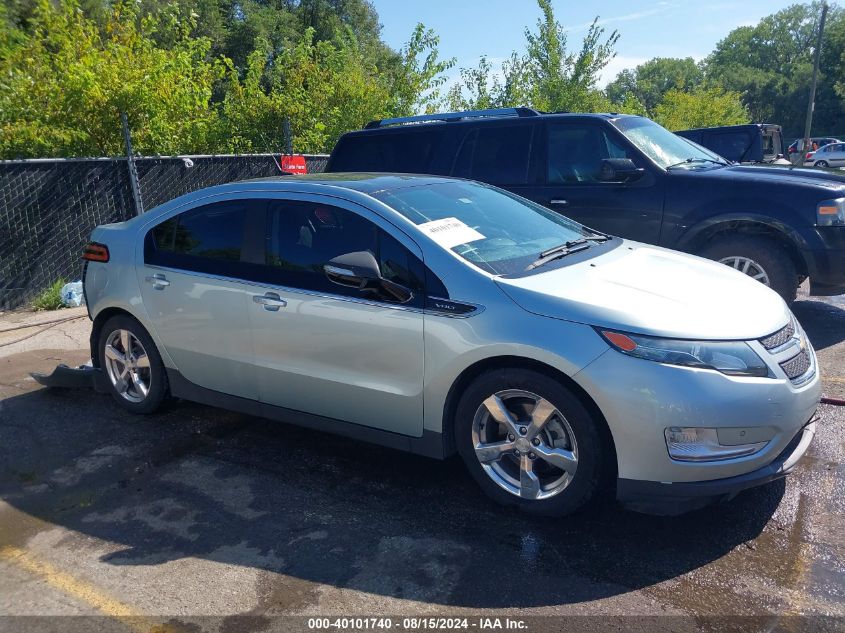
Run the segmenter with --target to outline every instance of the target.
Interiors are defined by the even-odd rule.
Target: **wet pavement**
[[[730,616],[727,622],[751,622],[761,630],[842,630],[845,620],[797,619],[788,616],[845,616],[845,407],[823,406],[816,439],[794,476],[744,493],[730,502],[676,518],[651,517],[624,511],[608,498],[576,516],[557,520],[531,518],[490,504],[455,459],[439,462],[277,423],[183,402],[173,403],[164,413],[147,417],[128,416],[103,394],[41,389],[27,373],[85,361],[83,345],[39,349],[31,340],[23,350],[0,347],[0,615],[63,614],[122,617],[137,630],[151,630],[143,618],[151,616],[174,630],[249,630],[270,626],[277,615],[450,615],[509,614],[515,616],[608,615],[687,616],[672,622],[707,628],[708,616]],[[797,301],[794,310],[818,350],[826,396],[845,398],[845,301],[819,298]],[[83,342],[89,325],[82,319],[62,335]],[[679,629],[675,626],[647,619],[640,623],[641,630]],[[85,629],[103,627],[105,620],[91,620]],[[743,621],[737,616],[761,616],[763,620]],[[215,616],[199,622],[190,616]]]

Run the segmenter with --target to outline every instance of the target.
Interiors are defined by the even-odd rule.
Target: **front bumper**
[[[815,227],[811,240],[813,247],[803,250],[802,254],[807,266],[810,279],[810,294],[816,296],[829,296],[845,294],[845,226],[831,226],[829,227]]]
[[[771,463],[751,472],[727,478],[707,481],[669,483],[671,482],[643,481],[620,478],[617,482],[617,499],[627,508],[635,511],[663,515],[674,515],[700,508],[715,502],[727,501],[743,490],[762,485],[784,477],[792,471],[809,447],[815,433],[815,416],[807,425],[803,427]]]

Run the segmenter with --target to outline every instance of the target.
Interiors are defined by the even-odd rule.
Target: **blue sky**
[[[608,31],[619,30],[621,37],[617,46],[617,57],[603,73],[602,85],[613,78],[620,70],[634,66],[655,56],[703,58],[732,29],[742,25],[756,24],[759,19],[797,2],[786,0],[678,0],[574,2],[570,0],[553,0],[557,19],[569,29],[570,49],[579,47],[590,21],[597,15]],[[541,14],[534,0],[373,0],[383,26],[383,37],[390,46],[398,48],[405,44],[417,21],[434,28],[441,38],[441,56],[457,58],[457,67],[475,66],[483,53],[497,65],[514,50],[523,51],[525,26],[533,27]]]

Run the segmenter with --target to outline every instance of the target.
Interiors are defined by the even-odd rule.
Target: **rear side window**
[[[527,183],[532,139],[533,125],[503,126],[482,126],[467,136],[456,158],[453,174],[497,185],[518,185]]]
[[[733,161],[748,160],[750,153],[752,142],[751,135],[747,132],[739,132],[719,133],[711,135],[708,141],[707,146],[721,156]]]
[[[251,201],[232,201],[202,206],[175,216],[157,225],[147,233],[145,244],[145,262],[149,264],[224,275],[233,275],[231,266],[240,262],[247,209]]]
[[[334,172],[352,171],[375,172],[430,173],[429,166],[443,134],[443,130],[434,129],[422,131],[400,131],[388,133],[367,133],[346,137],[339,142],[332,155],[330,170]]]

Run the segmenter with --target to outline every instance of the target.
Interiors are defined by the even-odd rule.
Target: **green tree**
[[[668,129],[673,131],[693,128],[743,124],[749,122],[748,111],[742,102],[740,93],[726,91],[719,87],[701,87],[690,92],[674,89],[667,92],[662,100],[655,108],[654,119]]]
[[[690,91],[700,86],[704,80],[704,69],[690,57],[685,58],[654,58],[632,69],[624,70],[606,87],[605,93],[612,103],[624,104],[627,98],[630,104],[634,100],[643,106],[646,116],[653,116],[657,105],[661,102],[665,94],[670,90]]]
[[[473,109],[493,107],[509,107],[526,105],[545,111],[598,111],[610,109],[610,103],[597,88],[599,74],[615,56],[614,47],[620,35],[614,31],[605,37],[605,30],[598,25],[598,17],[593,21],[577,52],[568,51],[566,30],[556,19],[550,0],[537,0],[543,16],[537,22],[536,31],[525,29],[526,46],[524,54],[514,53],[503,63],[501,74],[495,73],[488,57],[482,57],[477,67],[460,69],[460,79],[449,91],[445,105],[451,109]]]
[[[707,77],[722,84],[726,89],[741,92],[753,121],[782,124],[787,136],[802,135],[812,72],[812,56],[821,3],[817,1],[810,4],[793,5],[761,20],[757,25],[736,28],[720,41],[707,61]],[[818,133],[834,132],[845,118],[842,97],[836,93],[836,83],[841,80],[842,39],[831,39],[830,33],[840,33],[844,10],[835,6],[830,7],[817,95],[814,128]]]
[[[218,124],[217,111],[210,106],[214,85],[223,75],[224,67],[220,62],[208,61],[209,40],[188,36],[193,25],[178,20],[175,16],[139,19],[134,3],[116,3],[109,12],[103,29],[82,14],[73,0],[65,0],[56,7],[45,0],[40,1],[30,20],[30,35],[14,45],[0,60],[0,157],[111,155],[123,152],[119,113],[127,111],[137,151],[151,153],[169,153],[212,150]],[[167,32],[175,44],[167,50],[155,46],[153,35]]]

